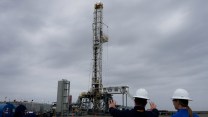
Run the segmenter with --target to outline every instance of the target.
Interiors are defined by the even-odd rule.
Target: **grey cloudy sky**
[[[114,0],[103,0],[104,6],[104,22],[109,28],[104,27],[104,32],[109,35],[109,42],[103,45],[103,86],[114,86],[129,85],[131,95],[135,93],[136,89],[142,87],[147,89],[151,100],[157,104],[159,109],[163,109],[174,110],[170,98],[176,88],[184,88],[188,90],[193,101],[190,104],[193,110],[208,110],[207,102],[208,96],[207,91],[208,77],[208,35],[207,31],[208,27],[208,0],[162,0],[158,1],[152,0],[132,0],[128,1]],[[9,100],[33,100],[39,102],[51,102],[56,101],[57,87],[57,82],[62,79],[68,79],[71,83],[71,92],[74,102],[77,98],[80,93],[89,89],[92,69],[92,28],[94,5],[97,1],[93,0],[25,0],[18,1],[13,0],[0,0],[0,100],[5,100],[5,96]],[[134,104],[129,99],[129,106]],[[121,99],[117,96],[118,104]]]

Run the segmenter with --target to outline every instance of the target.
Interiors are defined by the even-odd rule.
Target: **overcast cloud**
[[[132,0],[128,1],[114,0],[103,0],[104,6],[103,14],[104,18],[104,23],[108,25],[108,28],[104,27],[104,31],[109,37],[109,42],[103,45],[103,86],[114,86],[129,85],[132,96],[138,88],[142,87],[147,89],[151,100],[157,104],[159,109],[175,110],[170,99],[175,89],[180,88],[184,88],[188,90],[193,101],[190,104],[193,110],[208,110],[207,102],[208,96],[207,92],[208,76],[208,35],[207,31],[208,27],[208,1],[204,0],[162,0],[158,1],[152,0]],[[94,5],[97,1],[93,0],[23,0],[19,1],[13,0],[1,0],[0,4],[0,100],[3,101],[7,96],[7,100],[31,100],[50,103],[56,101],[57,89],[58,80],[65,79],[71,81],[71,87],[70,91],[75,103],[78,95],[89,90],[92,68],[92,28]],[[120,103],[121,97],[116,96],[116,100]],[[133,105],[132,100],[128,99],[129,105]]]

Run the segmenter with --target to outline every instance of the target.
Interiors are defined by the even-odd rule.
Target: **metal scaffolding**
[[[92,93],[94,98],[93,101],[93,110],[99,110],[101,105],[100,106],[100,102],[102,91],[102,45],[104,42],[102,40],[103,33],[102,29],[103,25],[103,19],[102,15],[103,5],[101,2],[95,4],[94,13],[93,31],[93,65],[92,82]]]

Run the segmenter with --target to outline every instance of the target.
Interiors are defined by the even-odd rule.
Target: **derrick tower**
[[[108,42],[108,38],[103,34],[103,4],[100,2],[99,2],[95,4],[94,9],[94,13],[93,30],[93,63],[92,78],[92,82],[91,87],[93,98],[94,96],[93,103],[93,110],[99,110],[101,105],[100,101],[103,97],[102,96],[102,91],[103,87],[102,82],[102,44],[106,42]]]
[[[103,32],[103,3],[99,2],[94,5],[94,17],[92,26],[93,34],[93,57],[92,76],[91,87],[90,91],[86,92],[82,92],[79,96],[77,102],[78,105],[80,110],[81,111],[85,110],[88,111],[88,114],[102,113],[106,113],[108,110],[108,100],[112,98],[112,95],[107,92],[104,92],[103,90],[102,77],[102,45],[107,42],[108,42],[108,38]]]

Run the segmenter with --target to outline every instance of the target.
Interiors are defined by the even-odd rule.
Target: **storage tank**
[[[6,104],[0,104],[0,117],[13,117],[14,112],[15,110],[15,106],[14,105],[9,103],[4,103]]]
[[[69,102],[68,102],[70,91],[70,82],[68,80],[64,79],[60,80],[62,81],[58,81],[58,87],[57,98],[56,111],[56,115],[59,116],[67,116],[69,112]]]
[[[15,108],[15,110],[14,117],[22,117],[26,115],[26,110],[27,110],[26,106],[25,106],[21,104],[19,105]]]

